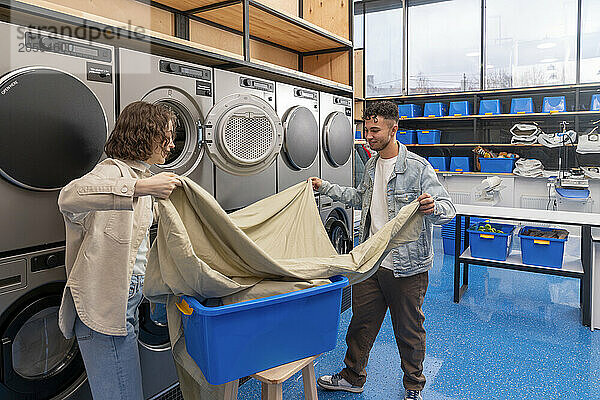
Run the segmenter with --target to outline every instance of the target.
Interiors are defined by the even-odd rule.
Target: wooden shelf
[[[317,26],[305,20],[274,9],[255,0],[249,0],[249,32],[251,36],[303,53],[333,49],[348,50],[352,48],[352,42]],[[206,0],[202,1],[184,0],[161,0],[157,3],[182,11],[187,12],[192,15],[239,32],[243,32],[243,23],[244,17],[242,1],[222,1]]]
[[[478,115],[478,114],[463,116],[453,116],[431,117],[424,117],[402,118],[399,121],[421,121],[444,120],[462,120],[485,119],[495,119],[516,118],[533,119],[541,117],[547,118],[548,117],[580,116],[591,115],[598,115],[600,118],[600,111],[575,111],[571,112],[541,113],[515,114],[506,114],[484,115]]]
[[[476,146],[489,147],[544,147],[551,148],[540,144],[515,144],[483,143],[454,143],[456,144],[448,143],[441,143],[439,144],[405,144],[405,146],[410,147],[472,147]],[[565,144],[565,147],[571,147],[575,145],[570,144]],[[554,147],[557,149],[560,147]]]
[[[463,175],[484,176],[496,175],[501,176],[518,176],[518,175],[511,173],[495,173],[477,172],[473,172],[465,171],[461,172],[449,171],[436,171],[436,173],[446,175]]]

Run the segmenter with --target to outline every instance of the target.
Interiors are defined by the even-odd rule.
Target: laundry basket
[[[340,318],[341,299],[343,288],[348,285],[348,279],[341,276],[334,276],[329,284],[284,294],[218,307],[206,307],[193,297],[183,296],[177,307],[181,310],[186,347],[189,354],[199,367],[210,384],[218,385],[280,365],[331,350],[335,347]]]

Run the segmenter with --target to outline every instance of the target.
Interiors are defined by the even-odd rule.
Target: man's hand
[[[134,196],[139,196],[150,195],[162,199],[168,198],[172,192],[177,186],[181,186],[182,184],[176,174],[166,172],[162,172],[151,177],[138,180],[135,185]]]
[[[310,180],[312,184],[313,188],[313,190],[317,191],[321,186],[322,185],[322,181],[320,178],[316,177],[311,177]]]
[[[424,214],[429,215],[433,213],[434,211],[434,205],[435,205],[433,197],[427,193],[424,193],[418,197],[418,200],[420,204],[419,211],[423,213]]]

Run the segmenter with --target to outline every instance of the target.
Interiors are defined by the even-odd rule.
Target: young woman
[[[106,158],[87,174],[71,182],[60,191],[58,204],[66,223],[66,263],[67,281],[59,314],[59,326],[66,338],[76,336],[86,369],[94,400],[143,399],[140,365],[137,342],[138,320],[137,309],[142,299],[142,288],[149,241],[149,229],[153,219],[153,197],[167,198],[180,182],[174,173],[162,173],[151,176],[148,170],[149,164],[162,164],[173,147],[174,114],[167,107],[141,102],[133,102],[122,111],[105,146]]]

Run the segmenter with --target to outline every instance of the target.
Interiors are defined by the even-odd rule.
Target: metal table
[[[469,277],[469,264],[505,269],[515,270],[575,278],[580,279],[580,304],[582,315],[582,325],[590,327],[591,320],[592,264],[591,266],[592,248],[591,227],[600,227],[600,215],[587,213],[514,208],[467,205],[456,205],[455,246],[454,289],[454,302],[458,303],[468,287]],[[464,245],[465,250],[461,253],[461,229],[462,221],[461,217],[465,217],[465,227],[469,227],[470,217],[481,217],[490,219],[550,223],[554,224],[579,226],[581,230],[581,258],[564,257],[562,269],[522,264],[521,255],[519,251],[513,251],[505,261],[498,261],[471,257],[469,245],[469,236],[465,229]],[[461,264],[462,268],[462,282],[461,286]]]

